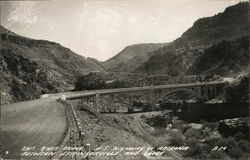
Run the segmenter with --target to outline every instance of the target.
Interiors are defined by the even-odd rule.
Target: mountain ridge
[[[111,69],[116,67],[120,67],[118,66],[127,62],[135,57],[140,56],[147,56],[148,53],[153,51],[166,45],[168,44],[166,43],[141,43],[139,44],[135,44],[127,46],[124,48],[117,54],[104,62],[103,61],[104,67],[105,65],[107,69]]]
[[[37,40],[21,36],[1,26],[0,27],[0,41],[1,39],[0,48],[1,52],[0,56],[1,70],[1,79],[4,85],[3,91],[4,93],[1,92],[2,99],[1,103],[10,103],[18,101],[31,99],[41,94],[61,91],[73,89],[73,85],[77,78],[78,77],[94,71],[100,71],[104,69],[102,64],[98,61],[92,58],[87,58],[77,54],[68,48],[64,47],[58,43],[44,40]],[[42,75],[44,82],[37,80]],[[34,84],[34,87],[29,86],[30,83]],[[30,82],[31,77],[35,78]],[[16,68],[12,66],[16,64]],[[9,58],[11,55],[13,59]],[[14,86],[17,89],[13,89]]]
[[[236,5],[226,8],[224,12],[214,15],[216,16],[202,18],[194,22],[193,26],[183,33],[183,35],[175,40],[167,46],[154,51],[149,59],[134,70],[134,72],[153,73],[168,73],[174,76],[178,74],[185,74],[189,67],[196,61],[200,54],[203,54],[206,49],[221,42],[225,40],[231,41],[245,36],[249,36],[249,2],[243,2]]]

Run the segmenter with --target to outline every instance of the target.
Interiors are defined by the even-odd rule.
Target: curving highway
[[[1,130],[2,138],[1,155],[5,158],[12,158],[19,159],[22,152],[21,150],[23,146],[32,147],[36,147],[36,149],[40,149],[43,146],[53,147],[58,146],[62,138],[66,128],[66,122],[65,109],[63,105],[59,103],[54,100],[44,99],[40,99],[36,100],[28,101],[6,105],[2,106],[2,125]],[[37,159],[37,157],[29,157],[33,159]],[[47,157],[42,157],[38,159],[43,159]],[[22,157],[25,159],[28,157]]]

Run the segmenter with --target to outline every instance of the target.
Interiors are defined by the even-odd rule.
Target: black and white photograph
[[[249,113],[249,44],[249,24],[250,17],[248,0],[0,0],[0,156],[0,160],[246,160],[250,160]]]

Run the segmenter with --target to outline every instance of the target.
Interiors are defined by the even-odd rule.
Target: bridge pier
[[[151,89],[149,95],[149,104],[151,111],[155,110],[154,99],[154,89]]]
[[[212,98],[216,97],[217,96],[216,91],[216,86],[212,86],[211,88]]]
[[[132,113],[134,110],[134,96],[133,95],[128,97],[130,98],[128,99],[129,103],[128,106],[129,104],[128,111],[130,113]]]
[[[155,99],[155,103],[160,101],[161,96],[162,94],[162,90],[155,90],[155,94],[154,99],[155,97],[154,101]]]
[[[95,103],[97,111],[99,111],[99,108],[98,108],[100,104],[100,96],[101,95],[97,94],[95,96]]]
[[[217,90],[217,86],[214,87],[215,96],[219,95],[218,94]]]
[[[201,89],[201,87],[198,87],[197,90],[198,95],[202,96]]]
[[[208,91],[208,86],[204,86],[203,89],[202,93],[203,93],[202,95],[205,99],[206,100],[210,99],[208,98],[209,94],[208,96],[209,92]]]

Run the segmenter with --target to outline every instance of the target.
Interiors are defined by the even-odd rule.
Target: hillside
[[[2,98],[1,103],[6,103],[15,101],[26,100],[35,97],[42,93],[46,93],[59,91],[66,90],[73,87],[73,84],[77,77],[83,75],[87,74],[92,71],[98,71],[103,70],[103,65],[96,60],[91,58],[86,58],[78,55],[69,49],[64,47],[57,43],[43,40],[36,40],[20,36],[0,26],[1,42],[1,47],[0,45],[1,53],[0,57],[1,67],[1,71],[4,76],[1,76],[3,83],[2,90],[5,90],[1,94]],[[16,95],[13,92],[13,82],[17,83],[17,86],[22,88],[22,94]],[[46,75],[46,80],[38,82],[39,78],[35,80],[39,75],[41,71],[45,77]],[[32,85],[36,85],[32,88],[32,92],[37,92],[33,97],[31,92],[30,86],[24,84],[30,84],[32,80]],[[33,81],[32,76],[29,75],[36,75]]]
[[[248,25],[249,13],[249,3],[245,2],[226,8],[224,12],[216,15],[212,17],[203,18],[196,21],[191,28],[186,31],[182,36],[174,41],[168,45],[153,52],[151,57],[145,62],[134,70],[134,72],[153,73],[167,73],[173,76],[182,74],[186,74],[186,72],[196,61],[200,56],[200,55],[204,54],[204,50],[225,40],[234,40],[239,38],[245,36],[249,35]],[[218,61],[222,61],[224,57],[222,57],[218,56]],[[229,56],[240,58],[233,55],[238,53],[234,52],[234,53]],[[210,68],[214,65],[211,61]]]
[[[139,56],[141,60],[143,63],[144,59],[148,56],[148,53],[158,49],[168,44],[166,43],[146,43],[144,44],[137,44],[125,47],[123,50],[113,57],[104,62],[104,66],[109,70],[113,70],[122,69],[119,67],[123,67],[128,62],[132,59],[134,58],[138,59]],[[128,66],[134,66],[132,65],[136,63],[131,63],[133,64]]]
[[[201,54],[197,59],[192,65],[187,72],[190,74],[201,74],[212,73],[221,75],[225,76],[229,76],[235,73],[238,73],[242,71],[247,70],[249,63],[249,37],[243,37],[238,39],[230,41],[223,41],[205,50],[204,54]]]
[[[174,41],[174,45],[178,47],[189,45],[190,47],[195,46],[193,47],[197,46],[208,45],[215,44],[225,39],[226,40],[230,40],[238,38],[247,35],[249,32],[249,22],[248,24],[249,16],[249,3],[247,2],[243,2],[245,3],[240,3],[236,5],[226,8],[224,12],[216,14],[215,16],[198,19],[196,22],[194,22],[193,26],[183,33],[181,37]]]

